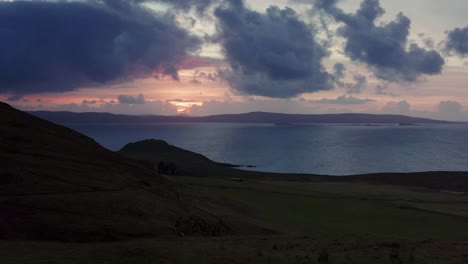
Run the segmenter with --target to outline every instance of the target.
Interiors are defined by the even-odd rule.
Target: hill
[[[336,123],[357,124],[432,124],[454,123],[453,122],[397,115],[384,115],[362,114],[324,114],[320,115],[304,114],[284,114],[278,113],[256,112],[241,114],[216,115],[200,117],[182,116],[169,116],[147,115],[138,116],[126,115],[121,115],[106,113],[85,113],[63,112],[36,111],[30,113],[53,122],[62,124],[69,123],[130,123],[153,122],[189,122],[212,123],[272,123],[283,124],[306,123],[317,123],[332,124]]]
[[[0,103],[0,197],[0,239],[53,240],[79,241],[102,240],[115,240],[136,237],[146,237],[176,234],[180,232],[207,235],[234,232],[234,227],[228,226],[218,217],[205,211],[199,206],[194,206],[189,199],[190,191],[183,192],[180,186],[172,183],[157,173],[149,163],[131,160],[117,153],[112,152],[100,146],[93,140],[72,130],[19,111],[3,103]]]
[[[219,163],[215,162],[200,154],[179,148],[161,140],[145,140],[128,144],[117,153],[134,159],[150,161],[156,169],[161,162],[167,165],[172,164],[176,167],[174,174],[182,176],[211,177],[228,179],[233,178],[246,179],[252,179],[309,182],[362,182],[374,184],[387,185],[421,187],[443,191],[464,192],[468,192],[468,172],[442,172],[400,173],[378,173],[362,175],[344,176],[329,176],[306,174],[280,173],[273,173],[242,170],[236,169],[235,165]],[[166,174],[173,174],[167,170]]]
[[[201,155],[178,148],[158,140],[148,140],[127,145],[118,154],[104,149],[91,139],[74,131],[0,104],[0,252],[2,263],[250,263],[466,263],[468,230],[467,195],[462,193],[440,192],[443,188],[463,189],[464,173],[392,174],[363,175],[352,177],[332,177],[308,175],[278,174],[242,171],[212,161]],[[174,175],[157,174],[160,161],[177,166]],[[230,177],[242,177],[244,181],[232,181]],[[433,179],[425,182],[423,176]]]
[[[201,177],[216,177],[225,178],[236,177],[261,178],[274,175],[275,174],[240,170],[236,169],[239,165],[220,163],[209,159],[203,155],[180,148],[169,144],[162,140],[149,139],[125,145],[118,153],[133,159],[146,161],[151,163],[156,170],[159,166],[163,165],[162,174],[170,174]],[[174,167],[172,172],[170,166]]]

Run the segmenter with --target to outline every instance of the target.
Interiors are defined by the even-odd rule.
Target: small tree
[[[163,162],[165,161],[160,161],[158,164],[158,173],[165,173],[166,171],[166,167],[167,167],[165,163]]]
[[[168,169],[168,170],[171,175],[175,175],[176,173],[176,166],[172,161],[170,164],[169,162]]]

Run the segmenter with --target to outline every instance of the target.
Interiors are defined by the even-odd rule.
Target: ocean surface
[[[162,139],[173,145],[202,154],[215,161],[236,164],[257,166],[251,170],[278,172],[309,173],[332,175],[346,175],[381,172],[453,171],[468,171],[468,125],[422,125],[406,126],[390,125],[386,126],[340,125],[286,125],[264,124],[217,124],[195,123],[144,123],[140,124],[64,124],[67,126],[91,137],[108,149],[118,150],[128,143],[146,139]]]

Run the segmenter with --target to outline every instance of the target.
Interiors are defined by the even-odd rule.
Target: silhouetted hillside
[[[145,140],[128,144],[118,152],[124,155],[132,158],[151,162],[156,168],[161,161],[167,164],[173,163],[176,167],[175,175],[185,176],[208,177],[223,178],[227,179],[231,178],[273,180],[309,182],[365,182],[373,184],[377,184],[403,186],[422,187],[437,190],[442,190],[464,192],[468,192],[468,172],[432,172],[410,173],[380,173],[349,176],[326,176],[307,174],[279,173],[273,173],[252,171],[235,169],[213,161],[202,155],[173,146],[161,140]]]
[[[434,172],[419,174],[379,174],[345,177],[332,177],[307,175],[267,173],[237,170],[210,160],[204,156],[175,147],[158,140],[148,140],[127,145],[117,154],[100,146],[93,140],[74,131],[22,112],[2,103],[0,107],[0,198],[0,239],[81,241],[125,239],[135,237],[148,237],[179,234],[194,235],[257,234],[271,231],[266,223],[266,229],[259,228],[257,220],[251,222],[255,214],[250,213],[247,205],[223,201],[214,196],[200,193],[196,185],[179,185],[157,174],[159,162],[174,163],[176,175],[211,177],[217,180],[239,178],[252,182],[270,180],[309,182],[368,182],[374,184],[383,184],[424,187],[440,190],[467,191],[467,173]],[[139,160],[131,160],[120,154]]]
[[[171,172],[170,168],[163,169],[162,173],[167,174],[171,174],[187,176],[208,177],[216,177],[220,178],[239,177],[255,178],[273,175],[270,173],[254,172],[235,169],[238,165],[229,164],[213,161],[200,154],[183,149],[169,144],[162,140],[149,139],[133,143],[129,143],[117,152],[132,159],[142,160],[150,162],[156,170],[161,166],[174,166],[175,170]]]
[[[186,234],[213,235],[235,232],[233,226],[228,226],[212,213],[206,213],[200,206],[193,206],[190,199],[180,190],[180,186],[172,184],[164,178],[158,175],[151,164],[132,160],[103,148],[91,139],[72,130],[49,122],[17,110],[0,102],[0,213],[0,239],[64,240],[69,241],[107,240],[175,234],[182,232]]]

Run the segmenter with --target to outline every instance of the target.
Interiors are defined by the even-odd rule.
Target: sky
[[[0,1],[0,99],[22,110],[41,110],[87,112],[107,112],[123,114],[188,115],[206,115],[260,111],[313,114],[354,112],[400,114],[450,120],[468,121],[468,24],[466,18],[468,1],[457,0],[258,0],[70,0],[66,1]]]

